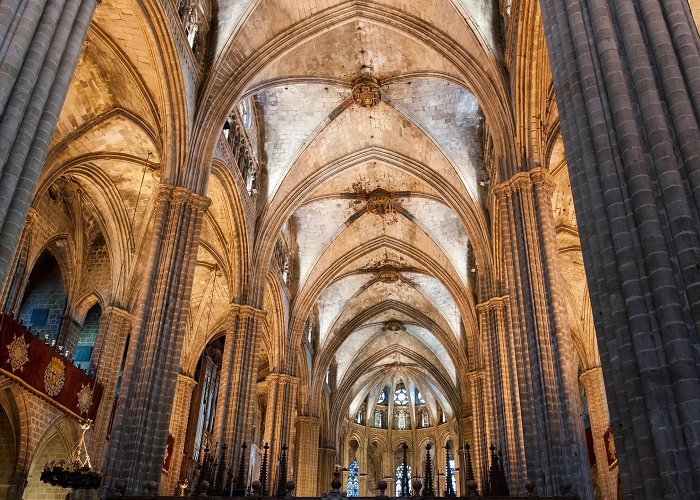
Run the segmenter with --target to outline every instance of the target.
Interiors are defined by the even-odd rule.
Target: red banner
[[[103,387],[76,367],[65,358],[54,351],[46,344],[9,316],[2,314],[0,318],[0,373],[20,383],[82,420],[90,420],[94,421],[103,391]]]

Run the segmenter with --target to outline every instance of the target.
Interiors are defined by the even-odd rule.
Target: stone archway
[[[58,461],[66,458],[70,452],[73,443],[71,430],[68,423],[65,419],[49,427],[45,433],[39,445],[29,470],[27,485],[24,490],[23,499],[31,500],[40,498],[46,500],[63,500],[71,490],[54,486],[41,482],[40,475],[45,465],[52,461]]]
[[[18,452],[18,446],[16,432],[12,420],[4,408],[0,404],[0,498],[6,498],[9,492],[17,464]]]

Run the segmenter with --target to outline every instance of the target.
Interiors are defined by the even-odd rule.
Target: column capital
[[[191,389],[192,391],[197,384],[197,381],[192,377],[188,375],[182,373],[178,373],[177,379],[177,383],[182,385],[186,387],[190,385]]]
[[[515,174],[510,178],[494,186],[493,191],[498,200],[508,197],[514,191],[519,188],[526,187],[533,185],[537,185],[544,186],[548,191],[552,191],[554,184],[553,178],[546,168],[539,165],[527,171],[521,171]]]
[[[581,373],[580,377],[579,377],[584,384],[592,378],[598,379],[602,379],[603,375],[601,366],[595,366],[586,370]]]
[[[111,315],[124,321],[133,321],[134,315],[130,312],[116,305],[110,305],[106,308],[105,312]]]
[[[507,305],[510,299],[509,295],[493,297],[487,300],[476,305],[477,312],[487,312],[493,310],[502,308]]]
[[[300,424],[316,425],[320,426],[321,420],[320,422],[320,418],[311,416],[310,416],[301,415],[297,416],[297,422]]]
[[[277,382],[278,383],[285,383],[291,385],[296,385],[300,382],[300,378],[292,375],[281,373],[269,373],[266,378],[266,382],[271,383]]]
[[[198,194],[187,188],[181,186],[177,186],[165,183],[160,183],[157,188],[156,199],[155,198],[156,205],[166,202],[171,202],[178,205],[185,204],[198,211],[206,211],[212,202],[208,197]]]
[[[486,370],[482,368],[483,369],[477,369],[471,370],[466,373],[466,379],[470,382],[472,382],[479,379],[484,379],[486,376]]]
[[[248,318],[252,318],[260,320],[265,320],[267,316],[267,312],[265,311],[246,304],[242,304],[230,303],[228,307],[228,312],[231,318],[237,317],[243,319]]]

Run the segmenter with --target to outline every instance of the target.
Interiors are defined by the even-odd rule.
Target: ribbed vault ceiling
[[[309,314],[315,317],[318,340],[311,366],[299,366],[300,372],[309,374],[312,393],[318,394],[330,366],[336,367],[338,396],[333,405],[340,414],[349,415],[369,396],[371,401],[382,387],[402,380],[412,388],[419,387],[433,412],[438,403],[450,413],[460,412],[460,379],[468,360],[467,337],[475,334],[474,307],[470,285],[470,243],[485,249],[484,235],[488,233],[479,182],[487,177],[483,166],[484,116],[476,82],[499,65],[491,9],[474,0],[285,2],[272,0],[219,2],[218,60],[221,70],[215,71],[208,88],[224,87],[225,68],[235,68],[236,54],[248,55],[260,49],[272,55],[250,78],[238,95],[254,102],[256,120],[262,140],[256,249],[261,252],[279,238],[283,226],[292,245],[290,336],[298,347]],[[356,105],[351,94],[353,83],[363,74],[371,74],[379,83],[383,100],[371,109]],[[475,80],[465,72],[463,61],[444,50],[447,39],[463,47],[483,74]],[[392,206],[388,214],[374,214],[371,206],[377,189],[385,190]],[[265,46],[283,38],[289,32],[288,47]],[[387,22],[389,14],[405,21],[404,25]],[[313,27],[314,18],[330,19],[325,25]],[[405,27],[421,22],[422,34]],[[493,72],[492,80],[498,83],[503,76]],[[426,33],[442,40],[434,43]]]

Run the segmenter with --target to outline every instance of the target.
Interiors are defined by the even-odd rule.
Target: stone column
[[[183,460],[186,453],[184,446],[190,411],[190,406],[194,388],[197,384],[196,380],[184,374],[178,374],[173,404],[173,408],[170,420],[169,433],[174,437],[173,455],[170,462],[170,466],[168,474],[161,483],[160,490],[160,495],[174,495],[180,478],[180,472]]]
[[[257,379],[259,323],[266,317],[264,311],[246,305],[230,304],[229,329],[226,333],[215,421],[215,441],[226,443],[230,454],[226,461],[228,467],[230,463],[237,470],[240,458],[241,446],[244,442],[250,448],[253,436],[253,417],[255,409],[255,384]],[[248,478],[244,478],[245,484],[249,483]]]
[[[557,100],[601,360],[624,493],[639,498],[691,498],[700,490],[700,266],[700,89],[700,39],[687,1],[679,0],[588,0],[540,1]]]
[[[603,498],[616,498],[618,475],[615,470],[609,470],[604,435],[609,426],[609,415],[601,367],[595,367],[581,374],[580,379],[586,390],[590,422],[598,474],[598,485]]]
[[[281,446],[286,445],[292,452],[292,439],[293,414],[295,406],[299,379],[291,375],[279,373],[270,373],[266,379],[268,386],[268,392],[265,421],[265,431],[262,442],[270,444],[269,457],[269,493],[274,495],[278,484],[278,460],[280,456]],[[289,452],[287,457],[292,458]]]
[[[69,312],[64,315],[61,327],[61,331],[57,343],[58,345],[63,347],[64,352],[68,351],[70,355],[74,357],[75,355],[80,335],[82,331],[83,325]]]
[[[502,400],[497,402],[505,416],[505,428],[507,432],[507,455],[511,472],[511,491],[524,494],[524,482],[528,479],[535,481],[539,494],[550,495],[560,494],[562,483],[570,481],[576,494],[588,499],[592,494],[584,431],[580,416],[581,412],[573,344],[566,323],[551,203],[551,186],[548,172],[536,168],[527,172],[521,172],[494,188],[498,207],[496,227],[500,229],[509,297],[510,332],[507,338],[500,337],[498,350],[501,357],[498,368],[504,395]]]
[[[0,5],[0,72],[3,76],[0,82],[0,283],[5,283],[23,226],[60,112],[68,90],[96,4],[96,0],[29,1],[9,0]]]
[[[19,312],[24,291],[29,279],[29,269],[27,269],[28,261],[32,242],[33,230],[36,225],[39,215],[35,209],[30,207],[25,220],[22,238],[12,266],[13,271],[12,276],[8,275],[3,292],[3,311],[8,312],[16,316]]]
[[[184,188],[161,184],[155,196],[153,235],[122,381],[120,399],[109,444],[108,459],[103,480],[103,490],[109,491],[115,480],[126,480],[128,495],[142,494],[144,485],[149,480],[159,483],[167,441],[170,418],[190,303],[191,288],[202,222],[210,200]]]
[[[127,338],[131,330],[134,315],[114,305],[107,308],[102,315],[92,357],[91,364],[96,368],[96,379],[103,387],[103,394],[93,427],[86,435],[87,444],[90,451],[93,465],[103,469],[110,424],[116,397],[116,387]]]
[[[333,478],[333,472],[336,460],[336,450],[332,448],[319,448],[318,457],[318,463],[317,492],[320,494],[327,493],[331,489],[330,485]]]
[[[321,468],[320,459],[321,450],[319,448],[320,426],[320,418],[305,416],[299,416],[296,420],[297,437],[298,449],[294,450],[294,454],[296,462],[296,486],[295,495],[302,497],[311,497],[318,496],[318,487],[319,469]]]
[[[475,443],[470,443],[477,484],[481,490],[488,475],[489,445],[508,447],[509,440],[523,439],[520,434],[509,436],[507,429],[517,432],[518,428],[514,425],[512,413],[503,410],[514,405],[508,366],[512,362],[508,348],[509,337],[506,333],[509,329],[508,316],[508,296],[494,297],[477,305],[480,332],[483,372],[480,376],[475,374],[471,385],[472,393],[472,402],[476,407],[472,410],[476,415]],[[523,461],[523,457],[516,454],[515,450],[511,450],[507,466],[511,480],[523,473],[519,466]]]

